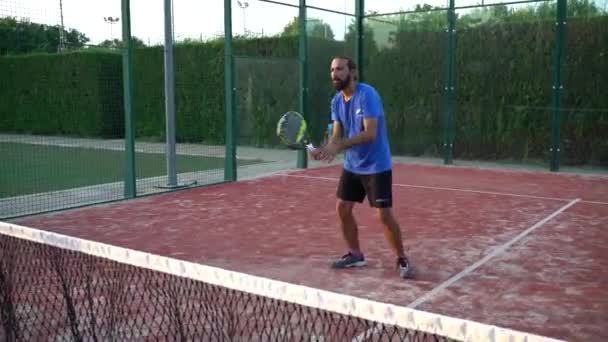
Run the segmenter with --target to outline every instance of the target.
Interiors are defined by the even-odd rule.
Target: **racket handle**
[[[307,143],[306,147],[309,152],[314,152],[316,149],[313,145],[312,143],[308,144]]]

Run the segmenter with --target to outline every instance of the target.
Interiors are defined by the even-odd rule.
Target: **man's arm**
[[[328,144],[330,144],[335,141],[339,141],[342,137],[342,127],[340,121],[334,120],[333,123],[332,134],[329,139]]]
[[[364,119],[364,131],[358,135],[351,138],[342,139],[338,142],[339,146],[339,150],[338,153],[351,147],[354,145],[368,143],[376,139],[377,135],[377,118],[373,117]]]
[[[330,162],[334,159],[337,154],[353,146],[353,145],[367,143],[373,141],[377,135],[377,118],[364,118],[364,131],[354,137],[345,139],[341,138],[341,127],[338,122],[334,122],[334,130],[331,138],[327,145],[320,149],[318,156],[321,159]]]

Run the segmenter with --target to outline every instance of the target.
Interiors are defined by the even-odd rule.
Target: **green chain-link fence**
[[[608,170],[608,65],[608,13],[606,0],[560,0],[505,2],[454,1],[441,3],[347,0],[342,1],[264,0],[150,4],[142,0],[115,0],[85,5],[68,0],[42,6],[33,1],[0,0],[0,215],[5,218],[127,198],[238,179],[287,168],[308,166],[305,154],[287,150],[278,143],[274,130],[277,118],[287,110],[301,110],[310,122],[314,143],[323,143],[330,118],[329,103],[334,92],[329,77],[329,65],[334,55],[350,55],[358,62],[361,79],[377,88],[383,99],[394,156],[427,157],[448,164],[471,160],[534,165],[555,171],[570,168]]]

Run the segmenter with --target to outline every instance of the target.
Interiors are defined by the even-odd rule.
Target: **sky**
[[[60,0],[0,0],[0,16],[11,16],[27,18],[34,22],[55,25],[61,22],[60,17],[63,12],[64,27],[80,30],[90,39],[90,44],[96,44],[111,38],[121,38],[121,21],[114,24],[104,21],[106,17],[121,18],[121,0],[62,0],[63,11],[60,11]],[[186,38],[197,39],[205,39],[222,36],[224,31],[224,0],[173,0],[174,38],[177,42]],[[297,8],[266,3],[256,0],[240,0],[249,4],[246,9],[240,8],[236,0],[232,0],[233,24],[233,35],[242,34],[246,30],[254,34],[272,35],[280,32],[298,13]],[[148,44],[162,44],[164,40],[164,0],[131,0],[131,33]],[[386,13],[413,9],[417,3],[443,7],[447,6],[447,0],[367,0],[365,10]],[[307,17],[320,19],[330,25],[336,39],[343,39],[344,34],[353,17],[310,9]],[[307,0],[307,5],[327,8],[348,13],[354,13],[355,0]],[[456,0],[456,6],[474,5],[481,2],[481,0]],[[282,2],[297,5],[300,0],[277,0]],[[505,0],[485,0],[486,4],[507,1]],[[607,0],[601,0],[601,7],[606,7]]]
[[[121,18],[121,0],[62,0],[64,25],[67,28],[74,28],[86,34],[92,45],[107,39],[121,37],[121,22],[111,24],[103,19],[108,17]],[[185,38],[202,39],[224,35],[224,0],[173,0],[174,18],[174,36],[177,41]],[[298,13],[297,8],[271,4],[253,0],[247,0],[248,7],[243,9],[233,0],[233,34],[242,34],[246,30],[256,34],[272,35],[280,32]],[[164,0],[131,0],[131,33],[148,44],[158,44],[164,42]],[[60,0],[0,0],[0,16],[14,16],[29,19],[34,22],[55,25],[61,22]],[[337,39],[342,39],[345,31],[352,18],[337,14],[308,9],[308,18],[319,18],[330,25]],[[368,0],[366,9],[382,12],[393,12],[412,7],[412,1],[382,0]],[[307,5],[327,8],[354,14],[354,0],[308,0]],[[427,0],[426,2],[440,7],[446,0]],[[299,0],[278,0],[287,3],[297,5]]]

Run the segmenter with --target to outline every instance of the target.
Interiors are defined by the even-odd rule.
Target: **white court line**
[[[506,243],[496,248],[490,253],[480,260],[469,266],[459,273],[455,275],[414,301],[407,306],[411,308],[414,308],[434,297],[434,296],[473,271],[481,266],[489,260],[505,252],[510,247],[518,241],[528,235],[535,230],[575,204],[581,200],[579,199],[574,199],[559,209],[527,229]]]
[[[408,305],[407,307],[414,309],[423,303],[434,297],[445,289],[469,274],[484,264],[489,260],[505,252],[510,247],[518,241],[561,213],[580,201],[580,199],[575,199],[527,229],[506,243],[496,248],[490,253],[484,257],[434,288]],[[379,331],[383,327],[380,325],[376,325],[375,327],[363,332],[353,339],[352,341],[360,342],[371,337]]]
[[[393,186],[402,187],[407,187],[424,189],[435,190],[451,191],[471,193],[484,194],[502,196],[518,197],[527,198],[550,200],[557,201],[571,201],[571,199],[550,197],[516,194],[512,193],[508,193],[488,191],[466,189],[462,189],[442,187],[425,186],[408,184],[398,184],[394,183]],[[282,174],[285,176],[299,178],[315,179],[324,180],[339,181],[339,178],[326,177],[310,176],[302,175]]]
[[[582,200],[581,203],[593,204],[604,205],[608,205],[608,202],[594,201],[588,201]]]

